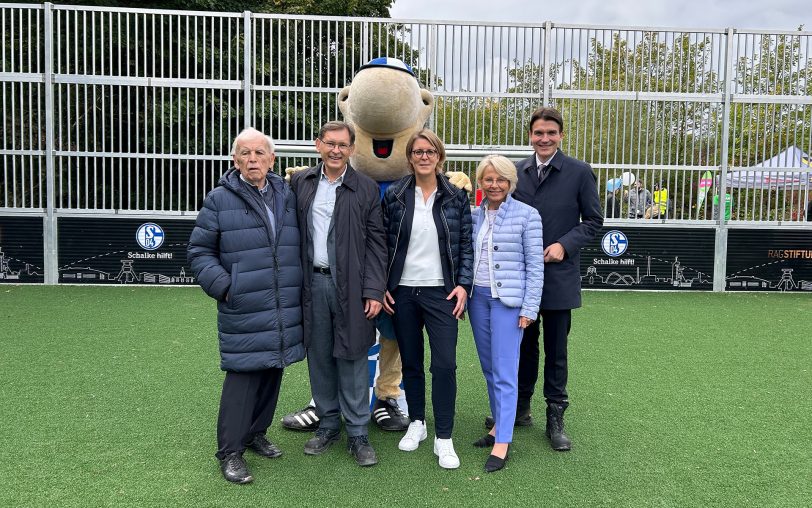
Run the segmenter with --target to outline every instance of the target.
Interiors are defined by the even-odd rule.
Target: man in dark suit
[[[518,397],[516,425],[530,425],[532,421],[530,410],[531,400],[538,377],[539,359],[539,322],[543,329],[543,341],[545,357],[543,374],[544,384],[543,391],[547,404],[547,423],[546,434],[550,439],[553,449],[562,451],[571,449],[571,443],[564,431],[563,414],[569,404],[566,388],[568,371],[567,360],[567,338],[571,325],[571,310],[581,306],[580,283],[580,250],[595,237],[603,222],[595,174],[589,165],[565,154],[558,148],[564,136],[562,116],[558,110],[544,107],[534,111],[529,123],[529,138],[535,154],[517,163],[518,183],[513,197],[536,208],[542,217],[545,275],[539,319],[525,329],[520,352]]]

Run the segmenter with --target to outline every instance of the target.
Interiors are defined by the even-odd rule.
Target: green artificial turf
[[[467,323],[462,324],[458,352],[458,399],[454,441],[463,466],[454,472],[439,469],[429,440],[411,454],[396,449],[400,434],[370,430],[381,463],[373,468],[359,469],[341,445],[320,457],[304,456],[301,448],[309,435],[282,430],[278,423],[284,413],[300,408],[309,398],[306,365],[300,362],[286,371],[277,414],[268,436],[286,452],[282,458],[270,460],[245,452],[256,482],[245,486],[230,485],[221,478],[215,458],[215,425],[222,374],[219,370],[214,303],[195,288],[0,286],[0,506],[689,506],[809,506],[812,501],[812,317],[811,294],[750,294],[585,292],[585,307],[575,312],[570,342],[570,407],[565,420],[574,444],[571,453],[553,453],[543,435],[543,400],[534,400],[535,427],[517,429],[507,469],[491,475],[481,472],[488,453],[469,444],[484,433],[483,416],[488,413],[485,387]]]

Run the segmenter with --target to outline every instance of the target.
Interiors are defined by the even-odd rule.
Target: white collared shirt
[[[412,227],[402,274],[399,284],[404,286],[419,287],[442,286],[444,285],[437,230],[433,215],[433,208],[437,192],[436,188],[425,202],[422,189],[416,185],[415,190],[415,203]]]

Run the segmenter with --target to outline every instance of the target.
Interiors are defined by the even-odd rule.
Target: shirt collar
[[[256,189],[261,193],[266,193],[270,187],[266,179],[266,183],[264,187],[260,188],[258,187],[254,184],[245,179],[241,172],[238,177],[246,184],[251,187]]]
[[[536,167],[538,168],[538,166],[542,165],[546,166],[549,165],[552,160],[558,152],[558,148],[555,153],[550,157],[544,161],[539,160],[538,154],[535,154]]]
[[[343,170],[340,176],[335,180],[334,184],[342,184],[347,171],[347,165],[345,165]],[[329,179],[324,171],[324,166],[322,162],[320,174],[320,180],[325,180],[330,183]]]

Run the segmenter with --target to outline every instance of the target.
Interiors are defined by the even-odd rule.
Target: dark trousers
[[[432,398],[436,437],[443,439],[450,439],[453,429],[457,386],[456,381],[456,351],[458,324],[452,313],[456,301],[446,300],[447,294],[443,287],[415,287],[399,286],[392,295],[395,300],[393,322],[402,360],[403,382],[410,420],[425,420],[425,387],[423,326],[425,326],[428,335],[431,354]]]
[[[556,403],[568,406],[568,397],[566,389],[568,373],[567,358],[567,339],[571,326],[571,310],[541,310],[540,318],[525,329],[521,344],[518,377],[518,384],[519,394],[517,407],[519,412],[529,410],[539,372],[539,344],[540,322],[543,330],[544,360],[544,379],[543,392],[547,403]]]
[[[282,368],[271,368],[266,370],[251,372],[226,372],[222,390],[217,428],[218,450],[215,456],[220,460],[232,452],[243,452],[255,434],[264,434],[272,422],[277,403],[283,372]]]

